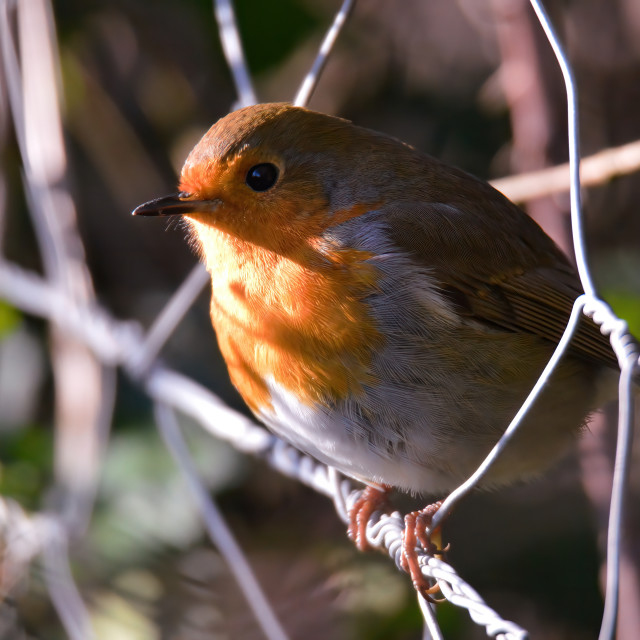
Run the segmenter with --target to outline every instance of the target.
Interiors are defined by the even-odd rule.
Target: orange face
[[[213,217],[206,219],[218,228],[263,247],[282,253],[295,251],[328,228],[382,204],[382,191],[390,188],[388,183],[381,185],[375,171],[367,165],[376,160],[365,152],[361,160],[362,172],[353,164],[353,154],[340,152],[358,145],[352,138],[358,130],[346,121],[283,105],[262,105],[234,112],[222,119],[209,130],[188,157],[182,172],[180,188],[189,200],[208,201],[216,204],[209,211]]]

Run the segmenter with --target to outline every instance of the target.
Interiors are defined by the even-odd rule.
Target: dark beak
[[[183,193],[179,193],[158,198],[140,205],[133,210],[132,215],[147,216],[160,216],[164,217],[169,216],[186,215],[198,212],[214,211],[220,203],[218,200],[189,200],[189,194]]]

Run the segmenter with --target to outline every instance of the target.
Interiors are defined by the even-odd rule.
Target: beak
[[[189,194],[183,192],[155,199],[140,205],[133,210],[132,215],[143,216],[159,216],[163,217],[181,215],[186,215],[198,212],[210,212],[216,209],[220,205],[220,200],[189,200]]]

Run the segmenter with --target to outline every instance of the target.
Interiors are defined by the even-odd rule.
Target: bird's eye
[[[273,163],[261,163],[250,168],[245,179],[247,185],[253,190],[257,192],[265,191],[271,188],[277,181],[279,174],[278,168]]]

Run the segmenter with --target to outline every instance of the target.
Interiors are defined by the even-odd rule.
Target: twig
[[[490,181],[493,186],[515,202],[525,202],[529,200],[554,194],[568,192],[570,184],[569,163],[559,165],[537,171],[497,179]],[[632,173],[640,170],[640,141],[635,141],[623,145],[606,149],[582,159],[580,171],[582,187],[599,186],[616,177]]]
[[[59,516],[51,513],[44,513],[29,515],[14,501],[0,498],[0,536],[5,543],[0,578],[0,600],[6,596],[19,576],[20,570],[37,556],[41,556],[45,571],[45,576],[52,601],[57,611],[63,626],[71,640],[92,640],[94,636],[87,610],[74,582],[69,563],[68,550],[68,539],[65,525]]]

